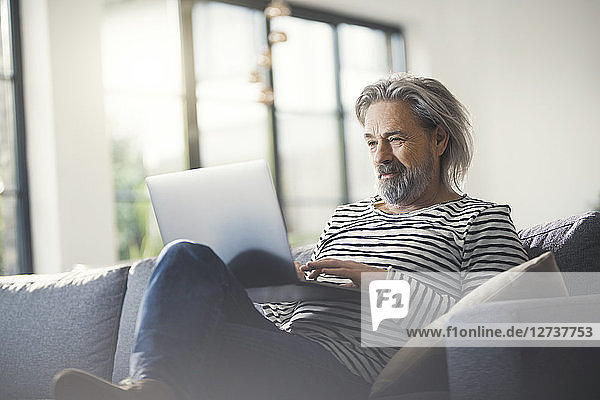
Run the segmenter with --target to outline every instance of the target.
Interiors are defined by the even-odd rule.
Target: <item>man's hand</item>
[[[347,261],[329,258],[319,260],[310,262],[300,267],[301,271],[311,271],[311,272],[307,279],[314,279],[323,273],[351,279],[355,286],[360,286],[361,272],[382,272],[382,268],[372,267],[362,263],[351,261]]]
[[[302,267],[300,263],[298,261],[294,261],[294,264],[296,268],[297,275],[299,279],[299,280],[304,281],[306,280],[306,276],[304,272],[301,268]]]

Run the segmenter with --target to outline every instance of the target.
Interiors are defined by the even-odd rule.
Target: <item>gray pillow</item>
[[[127,280],[128,267],[113,267],[49,275],[25,275],[0,277],[0,367],[0,399],[52,398],[51,382],[56,373],[70,367],[81,369],[110,380],[122,304]]]
[[[553,252],[557,264],[562,272],[600,272],[600,212],[594,211],[543,224],[519,231],[519,236],[530,259],[538,256],[547,251]]]

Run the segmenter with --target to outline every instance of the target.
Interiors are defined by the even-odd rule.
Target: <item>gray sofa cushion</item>
[[[585,213],[528,228],[520,231],[519,235],[530,259],[538,256],[547,251],[553,252],[559,269],[563,272],[600,272],[600,212],[594,211]]]
[[[301,246],[292,248],[292,258],[296,261],[300,262],[301,264],[305,264],[310,260],[311,256],[316,244],[308,244]]]
[[[30,399],[51,398],[51,382],[55,374],[65,368],[79,368],[105,378],[110,378],[111,374],[122,303],[126,285],[128,267],[116,267],[49,275],[25,275],[0,277],[0,367],[0,399]]]
[[[519,235],[530,258],[535,257],[543,252],[550,251],[554,253],[557,264],[562,272],[600,272],[600,212],[593,211],[521,230]],[[570,295],[600,294],[600,280],[596,274],[577,273],[564,274],[564,279]]]
[[[121,381],[129,376],[129,360],[133,347],[135,339],[135,329],[139,307],[149,278],[155,266],[155,258],[151,258],[142,260],[134,264],[130,269],[127,284],[127,291],[125,295],[120,321],[120,326],[116,348],[112,378],[115,383]]]

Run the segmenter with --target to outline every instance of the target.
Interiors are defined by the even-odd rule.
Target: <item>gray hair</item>
[[[449,136],[447,148],[441,157],[440,166],[442,183],[447,187],[459,189],[472,159],[472,129],[467,110],[452,94],[449,90],[438,81],[431,78],[417,77],[407,74],[394,74],[365,87],[356,102],[355,109],[358,120],[364,126],[367,109],[373,104],[384,101],[401,101],[409,104],[415,117],[419,119],[421,126],[431,132],[438,126],[442,127]]]

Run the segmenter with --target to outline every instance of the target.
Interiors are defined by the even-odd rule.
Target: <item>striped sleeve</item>
[[[329,219],[318,240],[316,246],[315,246],[310,258],[311,262],[316,260],[321,249],[323,245],[323,243],[331,227],[336,211],[337,212],[337,208]]]
[[[488,279],[497,274],[527,261],[527,256],[510,217],[510,207],[506,205],[492,205],[483,210],[470,221],[467,227],[464,240],[461,271],[462,283],[462,296],[464,296]]]

